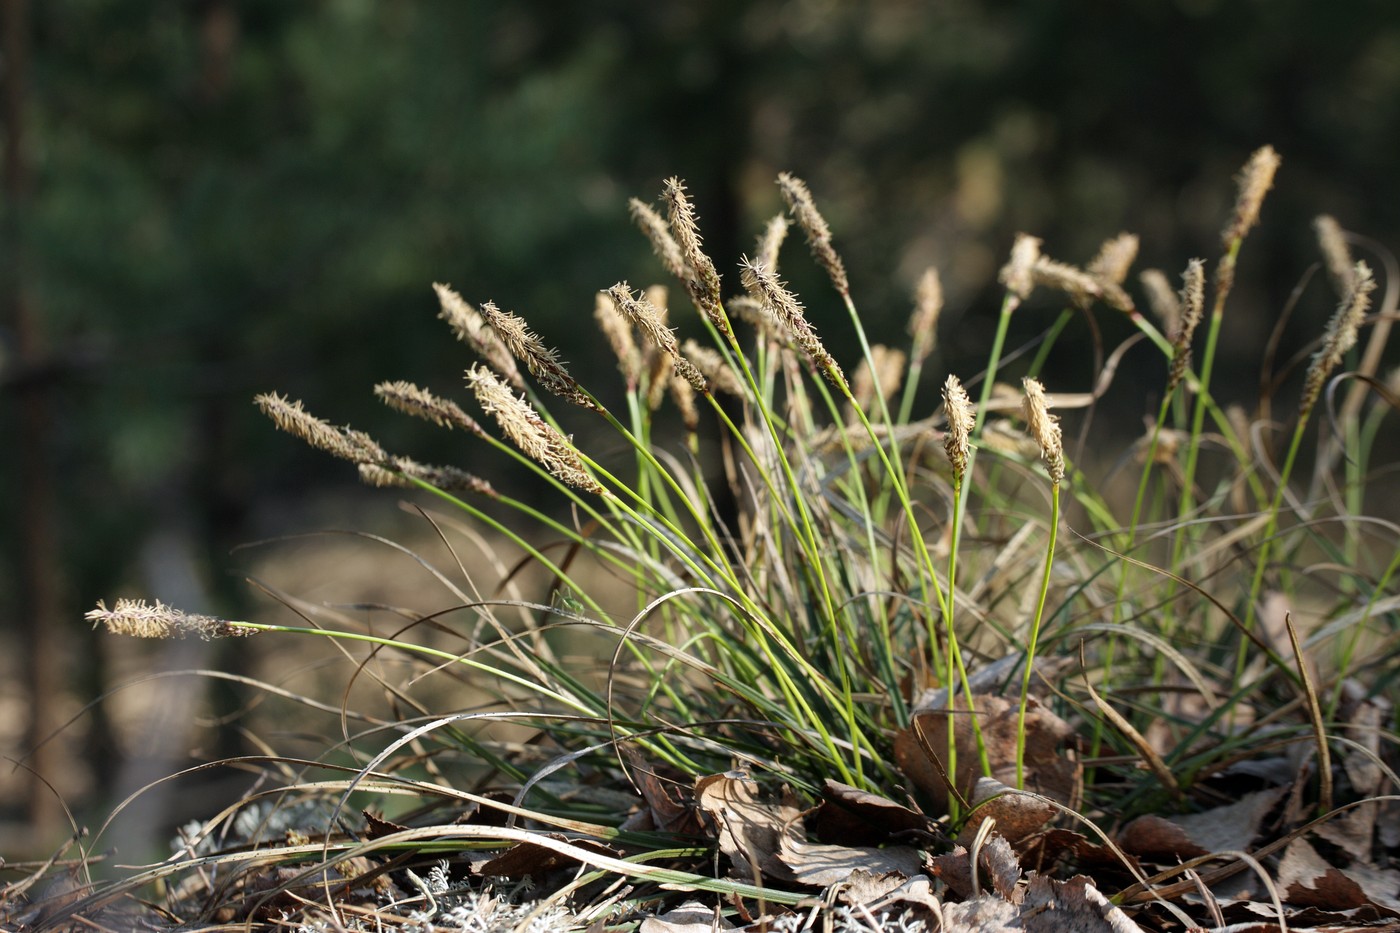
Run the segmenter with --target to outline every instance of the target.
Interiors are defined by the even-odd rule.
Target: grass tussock
[[[305,624],[217,621],[127,602],[89,617],[123,635],[240,634],[331,639],[362,660],[403,665],[381,683],[394,715],[373,716],[321,761],[256,761],[282,779],[192,830],[173,859],[90,889],[47,917],[95,916],[158,884],[156,912],[188,921],[292,923],[333,916],[340,929],[432,928],[436,899],[473,878],[547,877],[542,905],[567,906],[572,925],[625,925],[691,898],[738,925],[799,930],[824,890],[837,919],[883,904],[888,923],[943,922],[994,894],[1007,904],[1102,902],[1127,924],[1212,923],[1215,899],[1181,900],[1227,876],[1259,870],[1261,893],[1306,843],[1344,867],[1377,866],[1388,857],[1372,802],[1394,784],[1386,693],[1395,683],[1400,543],[1393,525],[1366,517],[1377,442],[1396,394],[1380,387],[1381,348],[1352,359],[1372,315],[1373,275],[1332,220],[1318,224],[1337,309],[1306,370],[1294,412],[1258,398],[1254,418],[1213,393],[1213,375],[1235,270],[1280,162],[1267,146],[1248,160],[1217,261],[1186,260],[1178,291],[1159,270],[1140,277],[1156,326],[1128,291],[1138,238],[1115,236],[1082,268],[1046,256],[1039,238],[1018,236],[999,278],[1006,292],[983,372],[934,375],[942,294],[936,269],[919,279],[903,349],[870,342],[833,235],[807,185],[786,173],[777,182],[812,260],[784,248],[790,220],[775,217],[727,281],[704,249],[699,215],[680,179],[666,181],[661,211],[634,198],[630,212],[678,289],[606,287],[596,295],[597,346],[614,351],[625,387],[620,403],[579,383],[525,319],[435,285],[443,319],[477,356],[464,377],[485,419],[404,381],[374,390],[391,407],[464,434],[463,462],[489,478],[526,471],[554,497],[522,499],[455,466],[425,467],[273,393],[257,400],[278,427],[355,464],[369,483],[415,487],[436,498],[439,528],[466,519],[527,555],[492,581],[458,561],[435,570],[442,591],[368,626]],[[1143,398],[1150,425],[1120,464],[1067,442],[1060,425],[1093,410],[1124,355],[1163,380]],[[1091,386],[1061,382],[1055,361],[1078,351],[1057,339],[1079,315],[1120,317],[1133,334]],[[821,267],[848,319],[839,335],[818,333],[780,274],[780,257]],[[1257,793],[1267,797],[1230,845],[1201,846],[1185,819]],[[426,708],[413,699],[422,680],[458,676],[479,700],[470,710]],[[1021,348],[1006,347],[1013,313],[1045,320],[1039,338]],[[325,808],[275,833],[265,827],[296,802]],[[507,595],[523,565],[543,573],[542,593]],[[898,879],[877,894],[841,895],[862,877]],[[1317,467],[1309,490],[1294,475],[1310,453]],[[1373,807],[1368,827],[1348,824],[1358,807]]]

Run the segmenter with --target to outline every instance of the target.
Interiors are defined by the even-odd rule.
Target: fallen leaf
[[[792,879],[805,884],[822,887],[847,881],[857,871],[885,876],[892,875],[898,877],[894,887],[921,871],[923,864],[922,855],[916,850],[908,847],[894,846],[882,848],[831,845],[805,842],[788,837],[782,839],[778,860],[791,871]]]
[[[1284,788],[1271,788],[1244,795],[1234,803],[1199,813],[1165,818],[1153,815],[1139,817],[1125,826],[1119,836],[1119,844],[1124,850],[1141,857],[1165,861],[1183,859],[1227,850],[1248,851],[1252,846],[1264,818],[1279,802],[1288,791]]]
[[[790,802],[774,803],[760,800],[758,785],[743,772],[734,771],[699,778],[694,786],[698,806],[712,820],[719,849],[732,863],[736,876],[743,880],[753,881],[765,873],[784,881],[794,880],[792,873],[777,857],[785,841],[801,841],[800,810]]]
[[[887,798],[827,778],[823,787],[823,802],[811,818],[811,825],[816,838],[822,842],[858,845],[878,845],[888,841],[893,837],[914,834],[933,836],[931,821],[922,814]]]
[[[687,901],[677,908],[659,916],[644,919],[638,928],[638,933],[710,933],[715,930],[734,929],[734,925],[713,909],[696,901]]]
[[[1368,899],[1360,885],[1334,866],[1328,864],[1306,840],[1298,839],[1288,845],[1279,865],[1277,882],[1288,903],[1295,906],[1314,906],[1329,910],[1348,910],[1367,904]]]
[[[1038,797],[1018,792],[995,779],[983,777],[977,781],[970,801],[974,808],[959,834],[958,841],[967,846],[979,830],[982,823],[989,819],[994,820],[996,832],[1010,843],[1017,843],[1042,829],[1057,813],[1056,808]]]

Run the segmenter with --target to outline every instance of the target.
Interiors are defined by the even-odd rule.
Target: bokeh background
[[[1017,230],[1039,234],[1054,257],[1080,263],[1120,229],[1143,236],[1141,263],[1177,274],[1191,255],[1215,259],[1237,169],[1259,144],[1274,144],[1284,163],[1260,228],[1247,245],[1227,325],[1221,392],[1256,398],[1263,341],[1315,257],[1309,220],[1322,211],[1385,246],[1400,243],[1400,8],[1389,0],[1326,4],[1303,0],[867,0],[767,0],[661,3],[636,0],[3,0],[3,279],[0,283],[0,648],[0,746],[15,766],[0,777],[0,854],[43,852],[69,830],[59,799],[25,769],[37,769],[86,825],[129,789],[191,759],[183,732],[190,697],[167,701],[164,722],[122,737],[112,703],[81,709],[120,676],[179,665],[238,668],[240,646],[159,647],[124,662],[81,619],[96,599],[136,593],[232,617],[256,611],[240,544],[311,527],[373,527],[397,497],[356,498],[351,473],[274,431],[250,406],[253,393],[277,389],[428,460],[472,464],[461,442],[385,412],[369,393],[373,382],[404,377],[457,396],[467,355],[435,318],[434,280],[523,314],[591,385],[614,377],[605,342],[592,329],[593,292],[623,278],[640,287],[664,275],[626,216],[628,196],[652,200],[669,174],[687,179],[710,250],[725,273],[780,204],[772,178],[785,169],[807,178],[834,229],[873,339],[898,341],[919,273],[938,265],[948,297],[926,405],[948,368],[972,377],[985,359],[999,300],[994,276]],[[842,313],[799,246],[784,267],[820,329],[842,347]],[[1076,321],[1056,355],[1052,390],[1087,391],[1091,328]],[[1320,276],[1303,295],[1279,353],[1283,360],[1318,333],[1334,302]],[[1099,423],[1130,438],[1149,403],[1130,373]],[[1034,336],[1059,306],[1033,304],[1017,314],[1015,340]],[[1128,333],[1123,321],[1095,312],[1105,346]],[[1141,351],[1128,369],[1159,379],[1160,362]],[[238,751],[237,735],[196,754]],[[60,739],[35,745],[72,718]]]

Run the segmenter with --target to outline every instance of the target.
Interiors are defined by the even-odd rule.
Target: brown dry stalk
[[[675,239],[672,235],[664,218],[650,206],[636,198],[630,198],[629,209],[634,221],[651,242],[654,252],[668,271],[678,279],[684,282],[693,278],[694,274],[687,264]]]
[[[355,463],[383,463],[388,456],[382,447],[366,434],[348,427],[335,427],[305,411],[301,401],[293,401],[276,393],[255,395],[255,404],[278,428],[303,440],[311,446]]]
[[[669,207],[670,227],[683,259],[692,274],[682,278],[695,304],[725,338],[732,336],[722,307],[720,289],[720,279],[714,264],[704,251],[694,209],[687,196],[684,184],[678,177],[671,177],[665,182],[663,196]]]
[[[1202,319],[1204,306],[1204,260],[1197,258],[1190,261],[1183,275],[1183,286],[1176,303],[1180,311],[1180,327],[1173,339],[1173,356],[1165,393],[1170,395],[1185,376],[1191,358],[1191,343],[1194,333]]]
[[[101,624],[114,634],[147,638],[181,638],[192,635],[206,640],[221,637],[241,637],[256,634],[259,630],[214,617],[187,613],[165,605],[158,600],[153,608],[142,600],[118,598],[110,611],[100,599],[96,608],[86,613],[84,617],[95,625]]]
[[[545,422],[523,398],[516,397],[512,390],[490,369],[477,365],[466,371],[466,380],[484,411],[493,416],[503,432],[520,450],[566,484],[600,495],[607,495],[605,488],[588,473],[580,455],[569,439]]]
[[[1314,219],[1314,226],[1320,250],[1330,277],[1339,296],[1348,295],[1354,283],[1353,260],[1343,230],[1335,219],[1329,215],[1321,215]]]
[[[1010,257],[999,273],[998,279],[1017,302],[1027,300],[1035,286],[1033,270],[1040,257],[1041,239],[1024,233],[1018,233],[1014,242]]]
[[[1358,330],[1370,306],[1370,295],[1376,286],[1371,269],[1364,261],[1358,261],[1353,268],[1353,284],[1349,293],[1345,295],[1329,322],[1322,346],[1314,356],[1308,370],[1300,406],[1300,417],[1306,418],[1314,406],[1327,380],[1346,354],[1356,342]]]
[[[937,269],[931,266],[922,274],[915,290],[915,306],[907,327],[912,343],[910,354],[911,359],[921,364],[931,354],[936,342],[937,326],[943,305],[943,295],[940,276]]]
[[[617,310],[615,302],[607,290],[596,293],[594,315],[595,321],[603,332],[618,360],[619,368],[630,389],[638,385],[641,375],[642,357],[633,336],[634,328],[621,317]]]
[[[524,364],[541,385],[554,395],[593,411],[602,411],[601,406],[583,391],[577,380],[570,375],[560,361],[555,350],[546,346],[538,335],[531,331],[524,320],[515,314],[499,310],[493,302],[487,301],[478,309],[481,315],[515,358]]]
[[[374,392],[388,406],[412,416],[422,418],[447,428],[459,427],[479,436],[484,436],[485,432],[478,422],[465,413],[455,402],[439,397],[424,389],[406,381],[380,383],[374,387]]]
[[[619,282],[606,291],[619,313],[646,336],[649,341],[671,358],[676,373],[688,382],[696,392],[708,392],[708,385],[704,376],[693,364],[682,355],[673,332],[665,325],[660,311],[643,296],[634,295],[627,282]]]
[[[1065,472],[1061,429],[1057,417],[1049,413],[1048,404],[1043,385],[1036,379],[1026,378],[1022,380],[1025,393],[1023,404],[1023,415],[1027,423],[1030,434],[1040,448],[1042,457],[1053,485],[1059,485],[1063,480]]]
[[[805,317],[802,306],[773,273],[763,267],[753,264],[745,257],[741,262],[741,281],[752,297],[763,304],[766,310],[788,333],[816,370],[838,387],[845,387],[845,378],[839,366],[826,349]]]
[[[1228,249],[1234,241],[1241,240],[1257,222],[1264,197],[1270,189],[1281,159],[1272,147],[1266,145],[1255,151],[1238,176],[1238,196],[1230,219],[1222,232],[1222,241]]]
[[[469,472],[453,467],[420,464],[406,457],[395,457],[388,467],[371,464],[359,464],[360,479],[368,485],[379,487],[417,488],[413,480],[417,479],[443,491],[466,491],[496,499],[498,495],[489,482]]]
[[[970,437],[975,425],[974,409],[966,391],[958,378],[950,373],[945,382],[943,396],[946,425],[944,440],[945,451],[952,466],[955,483],[961,484],[965,476],[970,452]]]
[[[1168,339],[1174,340],[1179,330],[1181,309],[1176,291],[1172,287],[1168,278],[1161,270],[1153,268],[1142,271],[1139,275],[1139,280],[1146,293],[1149,307],[1161,323],[1162,331]]]
[[[833,246],[830,228],[818,209],[805,182],[790,173],[784,172],[779,175],[777,183],[792,215],[803,229],[813,256],[821,267],[825,270],[837,291],[844,296],[849,295],[849,284],[843,262]]]
[[[438,296],[440,304],[439,318],[447,322],[458,339],[472,348],[485,361],[499,372],[517,389],[524,390],[525,384],[513,357],[476,309],[449,286],[435,282],[433,287]]]

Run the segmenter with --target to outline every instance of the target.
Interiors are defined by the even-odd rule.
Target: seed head
[[[1038,445],[1052,483],[1058,486],[1063,480],[1065,473],[1063,456],[1062,433],[1056,416],[1049,414],[1048,405],[1043,386],[1038,380],[1027,378],[1023,380],[1024,392],[1023,413],[1031,435]]]
[[[704,346],[692,339],[686,339],[681,348],[684,355],[703,375],[714,390],[724,392],[738,398],[743,398],[746,394],[738,377],[719,352],[712,348]]]
[[[481,315],[515,358],[524,363],[540,384],[553,394],[593,411],[602,411],[601,406],[583,391],[578,382],[567,371],[552,348],[546,347],[542,340],[530,330],[523,319],[509,312],[500,311],[493,302],[487,301],[479,309]]]
[[[1077,307],[1088,307],[1096,298],[1105,297],[1104,287],[1097,279],[1074,266],[1056,261],[1044,256],[1039,256],[1032,267],[1032,277],[1035,284],[1066,292]]]
[[[305,411],[301,401],[292,401],[276,393],[255,395],[255,404],[278,428],[303,440],[311,446],[355,463],[378,463],[388,459],[385,450],[365,433],[347,427],[335,427]]]
[[[636,198],[630,198],[629,209],[634,221],[651,242],[654,252],[668,271],[678,279],[684,282],[694,278],[694,273],[687,264],[680,247],[671,233],[664,218],[650,206]]]
[[[870,346],[873,369],[866,360],[862,360],[856,372],[852,388],[853,408],[857,406],[863,411],[870,412],[874,410],[875,394],[877,390],[882,401],[888,400],[897,389],[904,372],[906,357],[903,351],[880,344]],[[848,421],[855,421],[855,414],[853,409],[848,415]]]
[[[463,491],[495,498],[499,496],[489,482],[468,472],[454,467],[425,465],[404,457],[395,457],[387,467],[373,464],[359,464],[359,472],[362,482],[377,487],[417,488],[412,479],[417,479],[441,490],[450,492]]]
[[[944,440],[945,451],[952,466],[955,484],[961,484],[965,477],[970,451],[970,437],[975,425],[975,417],[971,401],[957,376],[949,374],[943,388],[943,396],[946,425]]]
[[[478,311],[446,284],[433,284],[440,303],[439,318],[447,322],[458,339],[471,347],[478,355],[507,379],[517,390],[524,390],[525,384],[512,356]]]
[[[1163,333],[1170,339],[1175,339],[1180,326],[1180,305],[1176,293],[1172,288],[1167,277],[1161,270],[1153,268],[1142,271],[1139,276],[1139,280],[1146,292],[1149,306],[1161,323]]]
[[[1344,297],[1329,323],[1322,347],[1314,356],[1307,373],[1300,409],[1300,417],[1306,417],[1314,406],[1327,380],[1346,354],[1356,342],[1359,328],[1370,306],[1370,295],[1376,286],[1371,269],[1364,261],[1358,261],[1353,268],[1353,283],[1350,292]]]
[[[465,413],[455,402],[439,397],[420,387],[405,381],[379,383],[374,389],[375,394],[390,407],[415,417],[419,417],[447,428],[458,427],[480,436],[486,435],[479,423]]]
[[[607,293],[620,314],[638,328],[657,347],[671,358],[676,374],[682,377],[698,392],[708,392],[708,387],[705,378],[695,366],[681,355],[674,333],[663,322],[660,311],[643,296],[634,295],[626,282],[620,282],[611,287]]]
[[[1237,178],[1238,192],[1236,203],[1230,219],[1222,233],[1222,239],[1227,249],[1234,242],[1242,239],[1257,223],[1263,199],[1272,186],[1274,177],[1281,160],[1273,148],[1267,145],[1255,151]]]
[[[849,295],[849,285],[843,262],[833,247],[830,228],[817,207],[805,182],[785,171],[779,175],[777,183],[791,213],[806,235],[812,255],[827,273],[837,291],[843,295]]]
[[[777,272],[780,249],[785,240],[791,224],[785,215],[779,214],[769,220],[763,233],[758,237],[755,249],[755,263]]]
[[[912,338],[911,358],[921,363],[929,356],[935,346],[937,326],[943,304],[943,296],[940,277],[936,267],[928,267],[921,277],[915,291],[915,307],[908,324],[908,332]]]
[[[693,205],[689,200],[683,183],[677,176],[666,180],[663,195],[669,207],[670,226],[683,260],[692,273],[683,280],[696,306],[724,336],[729,337],[731,332],[723,311],[720,292],[720,279],[714,264],[704,251]]]
[[[1354,265],[1344,232],[1336,220],[1329,215],[1321,215],[1313,220],[1320,250],[1334,287],[1339,296],[1348,295],[1354,283]]]
[[[596,293],[594,314],[595,320],[607,339],[618,361],[619,367],[630,388],[634,388],[640,380],[642,358],[633,336],[634,327],[619,314],[614,300],[606,290]]]
[[[494,417],[503,432],[520,450],[566,484],[600,495],[607,495],[605,488],[588,472],[579,453],[568,438],[546,423],[524,399],[517,396],[495,373],[483,366],[474,366],[466,372],[466,379],[483,410]]]
[[[206,640],[219,637],[240,637],[255,634],[259,630],[215,617],[187,613],[165,605],[158,600],[153,608],[144,601],[119,598],[110,611],[103,601],[98,601],[96,608],[86,613],[84,617],[95,625],[102,624],[113,634],[149,638],[181,638],[193,635]]]
[[[828,352],[805,317],[802,306],[795,297],[775,275],[765,268],[753,264],[746,258],[741,261],[741,281],[751,297],[762,303],[770,314],[783,326],[807,357],[813,367],[839,388],[845,386],[845,378],[839,366]]]
[[[1014,242],[1009,261],[1000,271],[999,280],[1018,302],[1026,300],[1034,289],[1035,281],[1033,270],[1040,256],[1040,248],[1042,240],[1024,233],[1018,233]]]
[[[1204,260],[1192,259],[1183,275],[1183,286],[1176,302],[1181,309],[1181,325],[1173,340],[1174,351],[1166,389],[1167,394],[1171,393],[1183,379],[1189,365],[1193,334],[1203,317],[1204,299]]]

